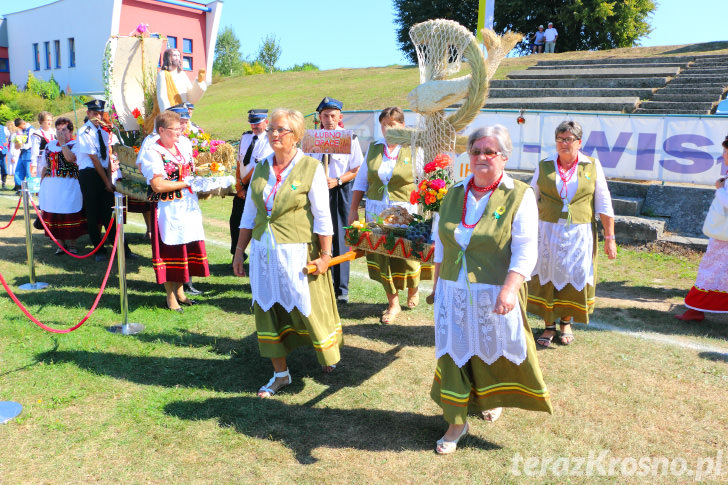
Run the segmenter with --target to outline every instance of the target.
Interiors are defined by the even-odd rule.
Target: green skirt
[[[254,302],[254,311],[259,348],[261,356],[271,358],[285,357],[295,348],[305,345],[312,345],[316,353],[319,363],[324,366],[336,364],[340,359],[340,348],[343,344],[342,329],[331,278],[331,274],[328,270],[325,274],[316,276],[308,275],[312,312],[307,318],[296,307],[289,313],[279,303],[275,303],[268,311],[263,311],[258,304]]]
[[[515,407],[536,411],[553,412],[548,392],[537,359],[535,343],[524,310],[525,286],[519,293],[519,301],[523,318],[527,350],[527,357],[519,366],[502,356],[489,366],[478,357],[473,357],[462,367],[458,367],[449,355],[444,355],[438,359],[430,396],[443,410],[445,420],[451,424],[462,424],[466,422],[468,412],[477,412],[499,407]]]
[[[366,257],[368,272],[370,279],[381,283],[384,289],[387,294],[393,294],[406,288],[415,288],[419,286],[420,280],[432,280],[433,265],[429,264],[421,264],[418,262],[405,259],[386,256],[382,254],[369,252]]]

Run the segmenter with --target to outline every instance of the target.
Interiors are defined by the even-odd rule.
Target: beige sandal
[[[482,414],[483,418],[485,421],[493,423],[498,420],[502,414],[503,410],[502,406],[501,407],[495,408],[483,411]]]
[[[413,309],[418,305],[419,301],[419,292],[418,292],[413,295],[415,296],[408,296],[407,301],[407,307],[411,309]]]
[[[392,313],[388,310],[386,310],[380,319],[380,323],[388,325],[393,323],[401,311]]]

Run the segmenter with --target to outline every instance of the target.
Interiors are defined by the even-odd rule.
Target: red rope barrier
[[[102,239],[98,246],[88,254],[81,256],[70,253],[64,246],[57,241],[43,219],[40,211],[35,204],[31,197],[29,199],[44,229],[48,234],[52,241],[66,254],[74,258],[80,259],[84,259],[96,253],[104,244],[108,236],[110,230],[115,221],[113,214]]]
[[[6,229],[11,225],[15,218],[18,212],[22,199],[22,197],[20,197],[14,213],[7,225],[0,227],[0,230]]]
[[[75,326],[65,329],[56,329],[45,325],[30,314],[28,310],[24,307],[15,294],[11,290],[7,284],[1,273],[0,274],[0,282],[13,301],[31,321],[43,329],[49,332],[63,334],[72,332],[84,324],[95,310],[105,289],[111,270],[115,253],[117,249],[118,238],[115,238],[109,262],[100,290],[96,297],[92,306],[86,315]]]

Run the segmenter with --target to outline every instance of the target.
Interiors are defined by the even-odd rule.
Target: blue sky
[[[249,0],[225,0],[220,27],[232,26],[242,45],[241,50],[244,57],[255,58],[262,40],[266,35],[273,34],[279,41],[282,52],[278,67],[284,68],[311,61],[322,69],[372,67],[407,63],[397,46],[392,0],[368,0],[360,3],[347,0],[317,0],[313,2],[294,0],[253,1]],[[658,7],[651,21],[654,31],[639,43],[644,46],[670,45],[723,40],[728,40],[728,31],[725,27],[726,17],[726,0],[695,0],[688,5],[684,0],[657,0]],[[0,15],[50,3],[55,0],[26,0],[22,1],[0,0]],[[507,0],[496,0],[495,9],[499,2]],[[557,28],[558,20],[554,19]]]

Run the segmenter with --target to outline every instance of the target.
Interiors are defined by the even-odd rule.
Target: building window
[[[40,61],[39,44],[34,42],[33,46],[34,66],[34,70],[39,72],[40,68]]]
[[[184,71],[192,71],[192,57],[190,56],[183,56],[182,61],[182,67]]]
[[[74,38],[68,38],[69,58],[69,67],[75,67],[76,63],[75,50],[75,42]]]
[[[8,58],[0,58],[0,72],[9,72],[9,62]]]
[[[51,69],[51,55],[50,42],[46,41],[48,42],[44,42],[45,54],[45,69],[47,70]]]
[[[54,44],[55,67],[56,68],[60,68],[61,66],[60,42],[60,40],[56,40],[55,39]]]
[[[177,37],[172,36],[168,36],[167,40],[167,44],[168,48],[175,49],[177,48]]]
[[[191,54],[192,52],[192,40],[190,39],[183,38],[183,48],[182,52],[184,53]]]

